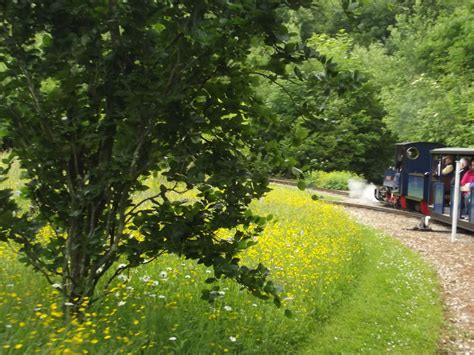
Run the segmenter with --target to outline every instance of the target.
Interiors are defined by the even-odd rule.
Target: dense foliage
[[[305,170],[350,170],[362,175],[371,180],[376,180],[391,154],[393,138],[383,121],[385,114],[384,108],[378,97],[379,89],[369,75],[367,70],[352,57],[351,50],[354,45],[353,41],[345,32],[341,32],[334,38],[324,35],[313,35],[307,42],[308,46],[331,59],[331,65],[339,71],[339,77],[345,75],[353,78],[355,85],[348,90],[340,87],[336,90],[328,90],[331,88],[326,80],[299,80],[299,77],[323,79],[326,73],[320,62],[308,60],[292,68],[295,74],[283,83],[283,88],[267,84],[262,87],[263,96],[279,119],[277,126],[285,126],[284,133],[279,139],[282,149],[295,164]],[[311,114],[302,114],[301,110],[303,105]],[[279,131],[272,129],[272,135]]]
[[[337,34],[340,30],[344,30],[350,33],[356,42],[362,45],[368,45],[376,41],[380,41],[385,42],[390,35],[390,28],[397,23],[397,16],[402,15],[410,15],[414,13],[415,9],[419,8],[420,1],[412,0],[361,0],[357,1],[351,0],[329,1],[313,0],[313,7],[302,9],[288,16],[294,24],[299,28],[302,39],[308,39],[315,33],[324,33],[333,36]],[[424,0],[422,8],[424,12],[436,9],[435,1],[428,0]]]
[[[326,34],[335,39],[342,28],[351,37],[352,43],[346,54],[346,58],[352,58],[351,64],[368,75],[384,111],[384,121],[399,141],[431,141],[460,146],[474,146],[474,137],[472,127],[474,122],[473,95],[472,83],[474,79],[473,37],[474,27],[473,5],[471,1],[461,0],[438,1],[434,0],[416,1],[401,1],[383,0],[379,1],[358,1],[314,2],[318,7],[299,10],[289,17],[294,26],[300,28],[302,37],[310,39],[315,33],[319,36]]]
[[[434,20],[420,14],[414,16],[400,18],[397,28],[393,30],[390,41],[395,55],[385,57],[379,68],[377,77],[383,82],[382,99],[387,112],[387,123],[401,140],[436,141],[455,146],[474,146],[474,89],[472,85],[474,81],[474,20],[473,3],[466,2],[455,7],[444,10]]]
[[[319,63],[312,60],[287,67],[287,72],[294,74],[278,85],[261,84],[260,91],[275,115],[276,126],[285,127],[284,133],[276,138],[290,161],[304,170],[350,170],[363,175],[370,180],[378,181],[385,167],[391,163],[394,141],[429,141],[461,146],[474,146],[473,126],[474,121],[472,81],[474,64],[472,38],[474,22],[472,3],[464,0],[442,1],[334,1],[322,2],[315,0],[312,7],[285,12],[286,24],[294,38],[301,40],[316,51],[330,59],[333,68],[357,77],[357,85],[351,90],[334,90],[328,95],[327,81],[298,81],[302,76],[322,78],[326,74]],[[274,172],[289,175],[289,171],[274,167]],[[275,137],[276,130],[272,129],[270,137]],[[307,112],[302,113],[301,106],[307,107]]]

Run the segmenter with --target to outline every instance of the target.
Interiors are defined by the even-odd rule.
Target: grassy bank
[[[354,291],[326,324],[315,331],[303,353],[381,353],[396,352],[435,354],[442,324],[442,307],[436,275],[419,257],[396,241],[368,230],[364,244],[367,254],[367,259],[362,267],[358,284]]]
[[[290,309],[293,315],[290,319],[271,304],[255,299],[230,282],[222,281],[214,305],[200,300],[201,290],[206,287],[204,280],[212,275],[213,271],[193,262],[168,255],[132,271],[114,284],[110,295],[93,306],[83,323],[64,324],[56,290],[18,262],[11,247],[0,243],[0,352],[9,354],[29,352],[50,353],[124,353],[128,352],[159,353],[296,353],[308,350],[326,352],[383,351],[433,352],[440,322],[440,305],[433,276],[417,257],[395,243],[381,237],[350,220],[342,210],[311,199],[311,194],[277,186],[266,198],[254,203],[253,209],[262,214],[272,214],[276,217],[259,239],[259,244],[242,254],[243,262],[253,265],[261,261],[271,270],[273,280],[283,288],[284,308]],[[226,231],[221,231],[221,236],[226,238]],[[45,238],[50,237],[44,229]]]

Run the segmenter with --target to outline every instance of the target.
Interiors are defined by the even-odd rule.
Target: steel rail
[[[396,208],[371,205],[361,204],[352,202],[338,201],[329,201],[321,200],[326,203],[348,207],[360,208],[372,210],[380,212],[389,213],[410,217],[419,218],[424,215],[418,212],[413,212],[395,209]]]
[[[418,212],[413,212],[402,210],[396,209],[392,207],[388,207],[366,204],[359,203],[346,201],[335,201],[320,199],[320,201],[330,204],[348,207],[367,209],[380,212],[389,213],[410,217],[419,218],[424,215]],[[315,188],[307,188],[306,190],[314,192],[322,192],[330,194],[339,195],[349,196],[349,192],[344,191],[327,189]],[[289,186],[296,187],[296,183],[294,181],[282,179],[270,179],[271,182],[276,184]]]
[[[332,194],[339,195],[349,196],[349,192],[347,191],[338,190],[322,188],[314,187],[307,188],[313,191],[323,192]],[[295,186],[296,188],[297,184],[295,181],[287,179],[282,179],[272,178],[271,177],[270,182],[283,185]]]

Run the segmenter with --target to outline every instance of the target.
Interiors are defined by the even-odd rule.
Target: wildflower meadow
[[[289,353],[411,351],[434,351],[441,323],[441,309],[437,284],[433,273],[413,254],[393,241],[355,223],[341,209],[312,199],[309,192],[275,186],[265,198],[253,202],[252,209],[261,215],[274,215],[255,245],[240,255],[247,264],[256,265],[261,262],[270,269],[272,280],[282,289],[283,303],[281,308],[253,297],[233,283],[223,279],[212,291],[213,304],[200,299],[207,279],[214,275],[211,269],[172,255],[165,255],[119,276],[104,294],[99,294],[92,307],[85,309],[84,319],[65,322],[57,286],[46,283],[41,276],[19,262],[18,245],[0,244],[0,352],[6,354],[27,353],[56,354],[173,353],[205,354],[236,353]],[[53,237],[52,231],[45,227],[41,232],[46,240]],[[219,237],[228,239],[227,230],[220,230]],[[19,189],[19,179],[9,183]],[[139,231],[132,236],[140,238]]]

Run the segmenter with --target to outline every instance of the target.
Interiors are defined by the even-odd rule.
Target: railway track
[[[309,188],[307,189],[312,190],[331,194],[338,195],[349,196],[349,192],[345,191],[328,189],[322,188]],[[273,178],[269,180],[271,181],[270,182],[283,185],[294,186],[296,187],[296,183],[294,181],[287,179],[280,179]]]
[[[343,201],[324,201],[331,204],[344,206],[347,207],[351,207],[367,209],[382,212],[395,214],[409,217],[422,218],[423,214],[416,212],[411,212],[402,210],[398,210],[394,208],[390,207],[381,206],[358,203]]]
[[[416,212],[412,212],[401,210],[396,209],[392,207],[389,207],[378,204],[378,202],[371,204],[355,201],[357,200],[350,200],[349,196],[349,192],[336,190],[316,188],[307,188],[308,191],[340,196],[348,197],[346,201],[340,201],[324,200],[324,202],[335,205],[339,205],[341,206],[359,208],[388,213],[409,217],[420,218],[423,216],[421,213]],[[282,179],[270,179],[271,183],[282,185],[291,186],[296,188],[296,184],[294,181]]]

